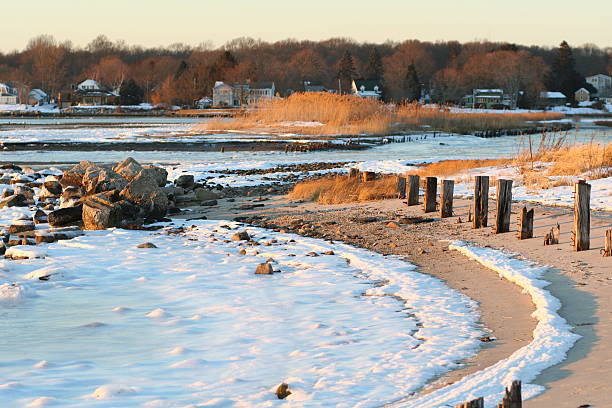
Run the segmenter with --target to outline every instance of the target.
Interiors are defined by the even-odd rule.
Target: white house
[[[590,84],[598,90],[598,92],[608,90],[612,90],[612,77],[604,74],[598,74],[586,77],[586,82]]]
[[[382,92],[382,87],[381,83],[377,80],[370,80],[358,79],[352,81],[351,86],[351,93],[358,96],[368,98],[380,99]]]
[[[251,83],[251,82],[244,83],[228,84],[221,81],[216,81],[213,90],[213,106],[237,107],[245,105],[251,105],[256,104],[264,100],[271,100],[275,94],[275,86],[274,82]]]
[[[538,100],[538,105],[543,108],[555,106],[561,106],[565,105],[567,101],[567,97],[563,93],[555,91],[544,91],[540,92]]]
[[[13,105],[18,103],[18,92],[14,87],[7,83],[0,83],[0,104],[8,104]]]
[[[32,106],[41,105],[43,105],[49,103],[49,97],[45,92],[40,89],[33,89],[29,92],[28,97],[28,104]]]
[[[103,90],[103,88],[101,84],[95,80],[93,79],[87,79],[77,85],[77,90],[82,91],[99,91]]]
[[[71,103],[75,102],[79,105],[87,105],[96,106],[112,104],[117,102],[118,94],[110,91],[104,86],[97,81],[92,79],[87,79],[77,85]]]
[[[581,88],[576,91],[575,90],[574,98],[576,102],[588,102],[590,99],[590,93],[587,89],[583,88]]]

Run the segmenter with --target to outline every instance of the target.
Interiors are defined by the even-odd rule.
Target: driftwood
[[[559,226],[558,222],[556,226],[551,228],[550,232],[545,235],[544,241],[544,245],[552,245],[559,244],[560,234],[560,224]]]

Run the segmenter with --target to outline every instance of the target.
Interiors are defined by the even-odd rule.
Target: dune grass
[[[212,120],[199,127],[205,130],[247,130],[271,132],[287,132],[308,135],[384,135],[404,131],[424,129],[466,134],[471,132],[507,129],[519,129],[533,126],[533,121],[554,120],[562,118],[562,114],[550,112],[518,113],[475,113],[453,112],[449,107],[424,106],[417,103],[394,105],[385,104],[376,100],[349,95],[340,95],[328,93],[296,93],[287,98],[274,100],[262,103],[255,109],[246,110],[231,120]]]
[[[290,199],[312,201],[324,204],[336,204],[367,201],[394,198],[397,196],[397,176],[393,175],[381,177],[371,181],[363,182],[356,178],[351,178],[347,176],[341,176],[325,177],[318,179],[297,183],[288,195]]]

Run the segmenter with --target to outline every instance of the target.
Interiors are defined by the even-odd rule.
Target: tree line
[[[463,43],[455,41],[426,42],[415,40],[377,44],[357,42],[347,38],[334,38],[322,41],[301,41],[290,39],[270,43],[245,37],[232,40],[216,49],[208,43],[192,46],[178,43],[167,47],[147,48],[129,45],[122,41],[112,41],[102,34],[83,47],[77,47],[69,42],[59,42],[51,35],[42,35],[31,39],[24,50],[0,54],[0,82],[10,82],[23,92],[33,88],[40,88],[52,95],[88,78],[95,79],[113,89],[122,89],[135,100],[139,98],[154,103],[190,105],[203,96],[210,96],[215,82],[274,81],[280,95],[303,90],[304,81],[318,82],[329,89],[349,91],[351,79],[377,79],[384,85],[384,99],[391,101],[415,100],[419,98],[422,89],[426,89],[433,102],[456,103],[474,88],[501,88],[509,92],[524,92],[520,102],[527,107],[533,104],[539,92],[544,90],[561,91],[571,99],[575,90],[585,85],[584,76],[598,73],[612,74],[612,49],[589,44],[571,48],[565,41],[558,47],[527,46],[505,43],[482,41]]]

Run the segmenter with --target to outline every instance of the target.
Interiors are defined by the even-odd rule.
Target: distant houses
[[[544,91],[540,92],[537,104],[539,108],[548,108],[558,106],[564,106],[567,102],[567,97],[563,93],[554,91]]]
[[[303,82],[304,88],[304,92],[308,93],[313,92],[328,92],[327,88],[320,83],[321,82],[311,81],[305,81]]]
[[[372,98],[377,100],[381,99],[382,95],[383,86],[379,80],[373,80],[358,79],[352,80],[351,87],[351,93],[360,97],[368,98]]]
[[[11,105],[17,104],[19,101],[18,92],[16,88],[7,83],[0,83],[0,104],[4,104]]]
[[[250,82],[229,84],[221,81],[217,81],[213,89],[213,96],[212,105],[220,107],[237,107],[251,105],[255,105],[263,101],[271,100],[274,98],[276,89],[274,82]]]
[[[508,92],[501,89],[473,89],[471,94],[465,95],[462,99],[462,105],[468,107],[474,108],[497,109],[516,109],[518,101],[518,96],[522,94],[522,92]]]
[[[612,104],[612,77],[608,75],[604,74],[598,74],[586,77],[586,82],[591,85],[595,88],[597,92],[593,95],[591,95],[592,99],[596,99],[603,102],[608,104]]]
[[[589,102],[590,100],[590,93],[587,89],[583,88],[581,88],[576,91],[575,90],[574,97],[575,101],[579,103],[582,102]]]
[[[38,106],[48,104],[50,101],[49,96],[43,90],[39,89],[33,89],[29,92],[28,97],[28,105],[33,106]]]

